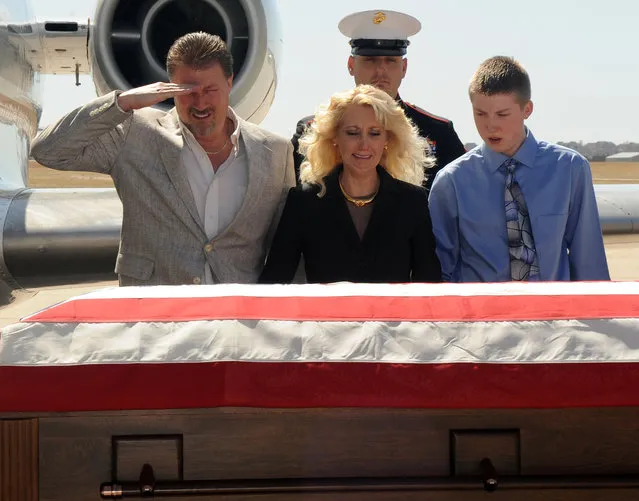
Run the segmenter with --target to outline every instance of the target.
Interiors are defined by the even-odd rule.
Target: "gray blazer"
[[[188,284],[202,282],[205,263],[209,263],[215,281],[222,283],[255,283],[260,273],[271,238],[277,225],[289,188],[295,184],[291,143],[285,139],[240,119],[240,138],[244,143],[248,160],[248,188],[243,204],[235,219],[225,231],[209,241],[206,236],[181,159],[183,141],[175,109],[167,112],[150,108],[124,113],[116,106],[117,90],[73,111],[40,133],[32,145],[32,157],[41,164],[55,169],[99,172],[111,175],[123,206],[123,221],[120,246],[115,269],[122,285]]]

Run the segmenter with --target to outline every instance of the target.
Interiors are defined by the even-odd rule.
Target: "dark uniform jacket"
[[[440,264],[435,252],[435,243],[427,203],[427,193],[424,189],[395,179],[379,166],[380,185],[369,222],[361,241],[339,186],[338,176],[343,168],[339,167],[325,178],[326,193],[321,199],[317,195],[319,186],[304,184],[291,189],[264,268],[260,279],[261,283],[288,283],[293,280],[301,257],[303,255],[307,281],[311,283],[326,283],[340,281],[377,283],[418,282],[441,282]]]
[[[465,153],[464,147],[453,127],[453,123],[449,120],[431,114],[411,104],[407,103],[398,97],[397,102],[403,109],[406,115],[418,128],[421,136],[427,139],[437,160],[436,166],[426,172],[426,180],[425,185],[429,190],[436,173],[446,165]],[[294,148],[294,162],[296,177],[299,181],[299,170],[304,157],[298,153],[299,139],[314,118],[313,114],[300,120],[297,124],[296,131],[291,140]]]

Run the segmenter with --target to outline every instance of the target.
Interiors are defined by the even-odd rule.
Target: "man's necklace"
[[[209,155],[216,155],[220,153],[228,146],[229,142],[229,138],[227,136],[227,139],[223,146],[220,149],[216,151],[211,151],[203,150]]]
[[[228,146],[230,139],[230,135],[228,135],[226,140],[224,144],[219,150],[215,151],[211,151],[203,150],[209,155],[216,155],[220,153]],[[225,119],[225,133],[228,133],[228,123]]]

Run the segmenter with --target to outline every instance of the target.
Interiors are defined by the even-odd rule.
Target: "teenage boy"
[[[455,282],[473,282],[583,280],[610,280],[590,169],[587,160],[573,150],[535,139],[524,123],[533,111],[529,76],[523,67],[512,58],[499,56],[484,61],[471,78],[469,93],[476,126],[483,143],[448,165],[437,174],[429,198],[429,206],[444,280]]]

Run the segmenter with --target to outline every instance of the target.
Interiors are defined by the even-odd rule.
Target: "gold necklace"
[[[228,136],[225,143],[224,144],[219,150],[215,151],[211,151],[203,150],[209,155],[216,155],[222,152],[228,145],[229,144],[230,136]],[[228,123],[225,119],[225,133],[228,133]]]
[[[229,142],[229,138],[228,137],[226,141],[224,144],[219,150],[215,151],[211,151],[203,150],[209,155],[214,155],[218,154],[224,150],[227,146]]]
[[[341,183],[341,179],[337,179],[342,193],[346,200],[352,203],[357,207],[362,207],[367,205],[374,201],[378,193],[379,187],[370,197],[366,198],[359,198],[359,199],[351,197],[345,190]]]

